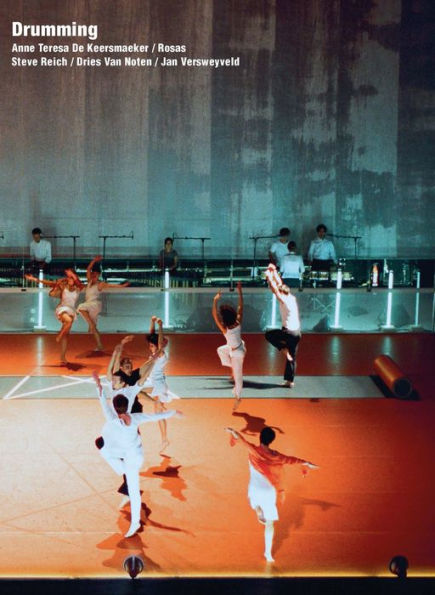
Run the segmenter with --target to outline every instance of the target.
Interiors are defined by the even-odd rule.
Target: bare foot
[[[267,562],[273,562],[275,561],[271,554],[265,552],[264,555],[265,558]]]
[[[241,397],[235,397],[235,402],[234,400],[233,409],[231,410],[235,411],[237,410],[241,402]]]
[[[140,522],[132,524],[131,523],[129,530],[125,533],[124,537],[128,538],[133,536],[140,528]]]

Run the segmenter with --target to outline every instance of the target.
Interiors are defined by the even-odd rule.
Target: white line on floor
[[[3,399],[7,399],[11,398],[11,395],[27,381],[30,377],[31,376],[26,376],[20,380],[3,398]]]

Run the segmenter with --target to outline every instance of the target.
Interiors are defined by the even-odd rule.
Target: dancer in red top
[[[238,432],[231,428],[226,428],[231,435],[231,442],[232,446],[238,441],[248,449],[248,453],[250,472],[250,481],[248,489],[248,495],[252,508],[256,511],[259,522],[265,525],[265,549],[264,556],[268,562],[273,562],[272,547],[274,532],[274,522],[279,519],[276,503],[278,492],[280,496],[280,502],[284,502],[284,491],[282,487],[282,478],[283,466],[287,464],[299,464],[304,466],[303,474],[307,474],[307,469],[317,469],[318,467],[308,461],[292,456],[288,456],[273,450],[269,446],[275,438],[275,431],[269,427],[264,427],[260,434],[260,445],[255,445],[249,442]]]

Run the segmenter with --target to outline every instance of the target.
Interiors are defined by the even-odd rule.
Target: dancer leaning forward
[[[102,443],[99,451],[101,455],[118,475],[126,475],[131,513],[131,524],[124,537],[131,537],[140,529],[141,523],[140,519],[141,503],[139,480],[139,472],[143,464],[144,458],[142,436],[138,430],[141,423],[165,420],[171,417],[183,417],[182,411],[170,410],[155,414],[133,413],[128,413],[129,399],[120,393],[114,397],[110,405],[107,400],[97,375],[94,375],[98,389],[98,395],[106,420],[105,424],[102,430]]]

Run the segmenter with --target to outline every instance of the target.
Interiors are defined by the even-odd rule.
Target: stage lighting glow
[[[393,289],[394,281],[394,274],[393,270],[389,270],[388,275],[388,289]]]
[[[337,276],[336,285],[337,290],[338,290],[342,288],[343,274],[343,273],[340,267],[337,272]]]
[[[340,323],[340,316],[341,296],[341,292],[337,290],[335,298],[335,304],[334,321],[333,325],[331,325],[330,329],[336,329],[336,330],[341,328]],[[337,283],[337,288],[338,286],[338,281]]]
[[[34,329],[41,330],[46,328],[43,324],[43,307],[44,293],[42,289],[38,289],[38,298],[37,319],[37,323],[34,327]],[[40,275],[39,277],[41,280],[42,271],[40,271]],[[43,287],[42,283],[38,286]]]
[[[169,291],[166,291],[164,297],[164,327],[169,329],[170,325],[170,298]]]
[[[401,555],[397,555],[392,558],[389,565],[389,569],[391,573],[395,575],[399,578],[407,578],[407,570],[409,566],[408,561],[406,557]]]

